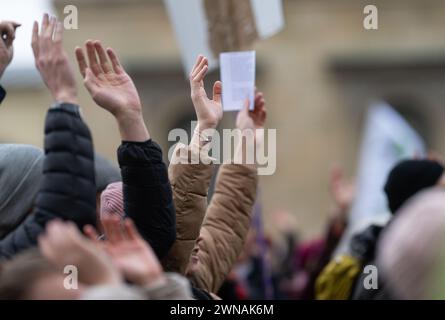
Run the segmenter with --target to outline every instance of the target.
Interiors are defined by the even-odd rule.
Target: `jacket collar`
[[[2,86],[0,86],[0,105],[4,99],[6,95],[6,92]]]

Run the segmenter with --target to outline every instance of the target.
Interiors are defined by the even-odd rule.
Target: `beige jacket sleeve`
[[[198,255],[199,264],[193,274],[195,285],[208,292],[216,293],[231,270],[243,249],[246,236],[250,227],[251,215],[257,192],[258,179],[256,166],[233,164],[223,164],[219,171],[216,183],[215,191],[207,211],[200,234],[201,240],[197,244],[199,248]]]
[[[176,147],[172,157],[168,172],[173,194],[173,198],[176,211],[176,240],[169,252],[162,262],[164,269],[169,272],[185,273],[194,244],[199,235],[200,230],[205,214],[207,207],[207,195],[213,171],[214,164],[209,164],[212,160],[209,156],[193,147],[190,147],[179,143]]]

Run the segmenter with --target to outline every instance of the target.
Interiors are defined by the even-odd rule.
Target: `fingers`
[[[40,36],[44,36],[43,35],[46,31],[48,27],[49,23],[49,16],[46,12],[43,16],[43,17],[41,25]]]
[[[194,74],[196,74],[196,70],[202,61],[204,57],[203,55],[198,55],[197,60],[195,64],[192,69],[191,73],[190,74],[190,80],[194,78]]]
[[[259,105],[262,101],[264,105],[264,97],[262,92],[257,92],[255,95],[255,105]]]
[[[113,71],[108,60],[107,55],[100,41],[95,41],[94,44],[98,57],[99,57],[100,65],[102,69],[105,73],[109,73]]]
[[[264,107],[260,114],[260,121],[263,125],[264,124],[267,118],[267,111],[265,107]]]
[[[126,220],[125,218],[124,225],[125,231],[129,240],[132,240],[141,239],[141,237],[136,228],[132,219],[127,218]]]
[[[65,236],[61,226],[63,226],[62,222],[57,220],[53,220],[47,224],[46,229],[44,234],[40,236],[38,240],[40,249],[43,255],[49,259],[53,256],[54,252],[55,245],[61,244],[61,241],[65,240]]]
[[[265,120],[267,115],[265,106],[266,102],[264,98],[264,96],[262,92],[257,92],[255,96],[254,113],[258,118],[259,123],[263,123]]]
[[[123,73],[123,69],[117,56],[113,49],[109,48],[108,47],[107,52],[108,56],[112,64],[115,73],[116,72],[118,74]]]
[[[91,240],[95,242],[99,242],[99,235],[97,231],[93,226],[89,225],[88,225],[84,227],[83,230],[86,236]]]
[[[63,24],[61,22],[57,22],[55,26],[54,38],[54,42],[59,43],[59,44],[62,43],[63,35]]]
[[[199,64],[192,74],[192,81],[197,83],[202,82],[208,70],[208,59],[204,57]]]
[[[192,94],[192,101],[196,97],[197,97],[196,93],[203,87],[203,80],[207,73],[208,69],[208,60],[205,56],[199,55],[195,65],[190,75],[190,83]]]
[[[213,87],[213,100],[218,103],[221,103],[222,97],[222,82],[220,81],[216,81]]]
[[[265,101],[264,96],[262,92],[257,92],[255,96],[255,105],[254,103],[255,108],[254,109],[259,111],[263,111],[265,108]]]
[[[31,44],[33,51],[35,57],[38,57],[39,53],[39,45],[38,41],[39,39],[38,32],[39,34],[39,29],[38,22],[36,21],[34,21],[32,35],[32,40]]]
[[[86,70],[88,67],[86,59],[83,51],[82,48],[78,47],[76,47],[75,51],[76,59],[78,63],[79,70],[81,74],[84,79],[86,78]]]
[[[124,240],[124,234],[121,226],[120,219],[117,217],[113,217],[109,218],[106,218],[102,219],[102,223],[105,231],[106,236],[108,241],[113,244],[118,243]]]
[[[43,26],[42,29],[42,36],[45,38],[49,39],[53,39],[53,37],[55,29],[57,23],[57,19],[55,17],[51,17],[49,20],[49,22],[47,28],[43,29]]]
[[[251,113],[251,115],[255,123],[255,126],[258,128],[264,127],[265,122],[267,117],[267,113],[265,105],[266,105],[266,102],[264,98],[264,94],[261,92],[257,91],[255,95],[254,109]]]
[[[97,60],[96,51],[93,41],[89,40],[86,43],[86,47],[89,65],[90,70],[91,69],[95,76],[99,76],[104,73],[103,72],[103,71]]]
[[[41,50],[47,48],[51,46],[50,42],[55,42],[61,44],[63,37],[63,24],[58,21],[56,17],[51,17],[51,19],[47,13],[45,13],[42,19],[42,22],[39,35],[39,25],[37,21],[34,22],[33,26],[31,44],[35,58],[39,56]],[[10,27],[14,30],[21,25],[17,23],[12,23]]]
[[[42,235],[38,237],[38,244],[40,251],[44,257],[48,258],[49,260],[52,255],[52,253],[51,246],[49,240],[46,235]]]
[[[85,43],[88,59],[88,63],[86,59],[83,51],[80,47],[76,47],[75,51],[76,55],[76,59],[78,63],[79,69],[83,77],[86,78],[86,70],[89,68],[97,78],[104,73],[110,73],[114,72],[117,74],[122,74],[124,70],[116,54],[113,49],[109,48],[105,51],[100,41],[96,40],[96,41],[89,40]]]

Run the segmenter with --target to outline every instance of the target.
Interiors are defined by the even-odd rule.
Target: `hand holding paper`
[[[242,110],[246,100],[250,101],[249,109],[253,111],[255,96],[255,65],[256,55],[255,51],[249,51],[247,52],[234,52],[222,53],[220,57],[221,77],[224,89],[223,92],[223,105],[224,111],[237,111]]]

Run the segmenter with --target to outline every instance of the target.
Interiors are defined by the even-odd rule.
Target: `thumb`
[[[222,83],[221,81],[217,81],[214,83],[213,90],[213,100],[218,103],[220,103],[222,98]]]

